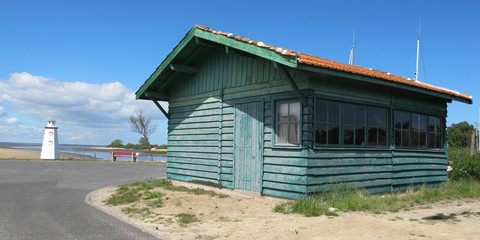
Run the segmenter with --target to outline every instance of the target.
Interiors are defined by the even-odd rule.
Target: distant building
[[[152,100],[161,108],[157,101],[169,101],[168,139],[167,178],[188,181],[195,180],[215,183],[230,188],[248,190],[266,194],[298,199],[308,194],[320,192],[328,185],[340,182],[367,189],[372,192],[388,192],[426,185],[435,186],[446,180],[447,160],[445,148],[445,119],[447,115],[447,103],[453,100],[472,104],[472,97],[458,92],[415,81],[388,73],[333,61],[278,47],[200,26],[194,26],[135,94],[137,99]]]

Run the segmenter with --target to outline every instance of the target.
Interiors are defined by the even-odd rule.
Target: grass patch
[[[181,224],[179,225],[185,226],[191,223],[195,222],[199,222],[199,221],[194,214],[190,214],[183,213],[175,215],[177,219],[177,222]]]
[[[115,206],[121,205],[134,202],[139,201],[142,195],[140,193],[138,189],[125,187],[126,186],[122,186],[118,188],[116,193],[109,197],[110,198],[106,200],[106,203]]]
[[[156,199],[153,201],[149,201],[147,205],[155,208],[162,207],[164,204],[161,198],[165,195],[159,192],[150,192],[150,190],[158,188],[162,188],[166,190],[174,191],[185,192],[197,195],[208,195],[212,197],[224,198],[229,196],[224,194],[218,194],[214,191],[205,190],[200,188],[193,188],[193,189],[182,186],[174,186],[170,180],[164,179],[154,179],[149,181],[141,182],[137,182],[130,184],[122,185],[117,188],[116,193],[111,196],[105,202],[108,204],[116,206],[140,201],[141,200],[149,200]]]
[[[335,208],[341,211],[368,211],[378,213],[387,211],[392,212],[397,212],[401,210],[407,210],[417,205],[432,203],[444,200],[450,200],[462,198],[476,198],[480,197],[480,182],[468,179],[453,181],[448,181],[437,188],[428,188],[424,187],[417,190],[410,189],[405,192],[400,192],[383,195],[375,194],[370,194],[362,190],[350,188],[344,185],[331,188],[316,196],[309,196],[303,199],[296,200],[280,204],[274,207],[273,211],[281,213],[295,213],[310,217],[323,215],[332,216],[338,215],[336,212],[328,209]]]

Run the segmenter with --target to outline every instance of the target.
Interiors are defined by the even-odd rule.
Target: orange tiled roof
[[[225,36],[236,40],[245,42],[280,53],[280,54],[295,57],[298,63],[326,68],[334,70],[366,76],[403,84],[417,87],[443,93],[472,101],[472,96],[452,90],[413,80],[408,78],[364,67],[342,63],[295,51],[269,45],[259,41],[256,41],[232,34],[218,31],[202,26],[196,25],[195,28],[210,32],[216,34]]]

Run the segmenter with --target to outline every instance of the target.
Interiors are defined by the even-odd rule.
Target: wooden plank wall
[[[437,186],[442,182],[447,181],[447,154],[443,151],[424,151],[404,150],[398,149],[393,151],[392,170],[392,191],[405,190],[409,188],[416,187],[414,188],[422,187],[424,184],[428,186]]]
[[[392,155],[389,149],[378,150],[358,149],[352,149],[342,148],[344,149],[313,150],[310,155],[308,169],[308,193],[315,193],[331,187],[330,185],[340,183],[353,187],[365,188],[372,192],[387,192],[391,191],[392,161]]]
[[[209,57],[205,58],[198,67],[198,73],[184,80],[181,87],[177,88],[172,92],[171,97],[174,98],[199,95],[221,89],[228,89],[246,86],[250,86],[265,83],[282,80],[283,76],[281,72],[273,66],[271,62],[266,60],[252,57],[233,54],[227,54],[220,49],[212,49],[209,53]]]
[[[197,180],[218,183],[219,134],[220,118],[220,103],[218,100],[205,103],[170,108],[170,117],[168,126],[167,177],[183,181]]]

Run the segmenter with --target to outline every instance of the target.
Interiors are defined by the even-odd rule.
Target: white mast
[[[414,78],[415,81],[418,81],[418,68],[419,62],[420,40],[420,33],[421,23],[421,19],[419,19],[419,32],[417,40],[417,51],[416,66],[416,70]]]
[[[355,31],[353,31],[353,41],[350,53],[349,62],[348,64],[351,65],[353,65],[354,59],[354,53],[355,37]]]
[[[417,51],[416,66],[416,70],[414,78],[415,81],[418,81],[418,70],[419,60],[419,56],[420,40],[420,35],[418,35],[417,44]]]

